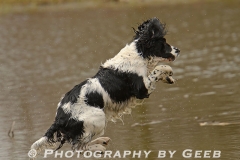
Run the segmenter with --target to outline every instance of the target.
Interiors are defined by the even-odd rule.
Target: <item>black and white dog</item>
[[[100,66],[100,68],[96,75],[88,79],[77,85],[62,98],[58,105],[55,121],[47,131],[44,136],[34,143],[31,147],[39,152],[41,149],[51,147],[58,142],[60,143],[57,149],[61,148],[64,143],[70,143],[73,150],[78,149],[91,149],[91,145],[100,143],[96,141],[91,141],[97,138],[102,144],[102,146],[106,145],[109,139],[107,138],[98,138],[104,134],[107,121],[114,121],[121,118],[122,115],[129,113],[134,106],[135,99],[141,99],[148,98],[155,88],[155,83],[160,80],[167,83],[174,83],[174,79],[172,77],[172,70],[170,66],[164,65],[158,65],[159,62],[164,61],[174,61],[181,51],[174,47],[169,45],[164,37],[166,34],[165,24],[161,23],[157,18],[152,18],[139,25],[137,30],[134,29],[135,34],[133,41],[125,46],[117,55]],[[100,147],[99,150],[105,150]]]

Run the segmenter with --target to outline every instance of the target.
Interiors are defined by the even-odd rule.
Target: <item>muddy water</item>
[[[166,23],[169,31],[167,37],[169,43],[181,48],[181,56],[175,62],[170,64],[173,68],[175,77],[179,81],[174,85],[170,85],[159,83],[157,89],[143,105],[136,108],[130,116],[124,116],[124,122],[108,123],[105,136],[111,137],[112,141],[109,149],[113,151],[136,150],[151,150],[150,159],[157,159],[158,150],[177,150],[172,159],[184,159],[181,154],[184,149],[201,150],[221,150],[221,160],[240,159],[240,101],[239,97],[240,87],[240,46],[240,19],[239,1],[231,1],[226,3],[204,2],[199,2],[187,4],[152,6],[114,8],[102,7],[69,11],[11,14],[0,16],[0,85],[1,89],[0,96],[0,118],[1,122],[0,133],[0,139],[1,143],[0,152],[1,159],[22,160],[28,158],[27,153],[31,144],[43,135],[53,121],[57,104],[61,96],[81,81],[95,74],[99,65],[107,59],[112,57],[127,43],[131,40],[133,33],[131,27],[136,25],[146,18],[157,16]],[[15,121],[15,137],[11,139],[6,135],[13,121]],[[206,122],[204,126],[199,126],[201,122]],[[70,148],[67,146],[62,149],[65,151]],[[164,159],[170,159],[168,153]],[[144,159],[143,153],[140,159]],[[38,159],[44,159],[42,155]],[[130,159],[128,155],[126,159]]]

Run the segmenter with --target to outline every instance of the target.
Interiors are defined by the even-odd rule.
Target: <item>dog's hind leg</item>
[[[159,65],[155,67],[153,71],[152,70],[148,77],[147,76],[144,80],[145,85],[148,90],[148,94],[150,94],[155,90],[155,86],[156,82],[158,82],[160,80],[164,82],[165,83],[173,84],[175,81],[172,77],[173,73],[172,68],[170,66],[166,65]]]
[[[45,135],[38,140],[32,144],[31,149],[37,150],[36,151],[38,155],[41,151],[41,150],[49,148],[54,148],[56,147],[56,143],[57,139],[55,132],[56,132],[56,129],[55,122],[48,130]]]
[[[78,106],[76,103],[75,108],[73,111],[73,115],[71,116],[75,117],[73,118],[79,121],[83,121],[83,125],[84,131],[82,136],[79,140],[79,142],[78,144],[73,146],[74,149],[91,150],[93,151],[96,150],[103,152],[105,151],[105,147],[109,141],[110,138],[105,138],[101,137],[104,133],[105,128],[106,124],[106,120],[104,111],[102,109],[91,106],[85,105],[87,106]],[[79,111],[83,112],[78,114],[78,109],[79,107],[81,108]]]

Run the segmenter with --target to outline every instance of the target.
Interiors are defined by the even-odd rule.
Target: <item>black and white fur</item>
[[[34,143],[31,147],[39,152],[41,149],[50,147],[55,145],[56,142],[60,142],[58,149],[66,142],[71,144],[73,149],[85,149],[91,141],[103,135],[107,121],[114,121],[121,118],[122,115],[131,112],[131,108],[135,106],[134,100],[148,98],[155,88],[155,83],[160,80],[164,81],[168,83],[172,83],[175,81],[171,78],[172,72],[171,67],[164,65],[158,65],[159,62],[164,61],[173,61],[177,57],[181,50],[169,45],[164,37],[166,33],[165,25],[156,18],[152,18],[139,25],[137,30],[134,29],[135,34],[133,41],[125,46],[117,55],[100,66],[99,71],[92,77],[75,86],[73,89],[66,93],[59,103],[58,106],[55,120],[44,136]]]

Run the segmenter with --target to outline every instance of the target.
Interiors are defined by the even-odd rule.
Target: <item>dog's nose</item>
[[[176,53],[180,53],[180,49],[176,48],[175,47],[176,52],[175,50]]]

